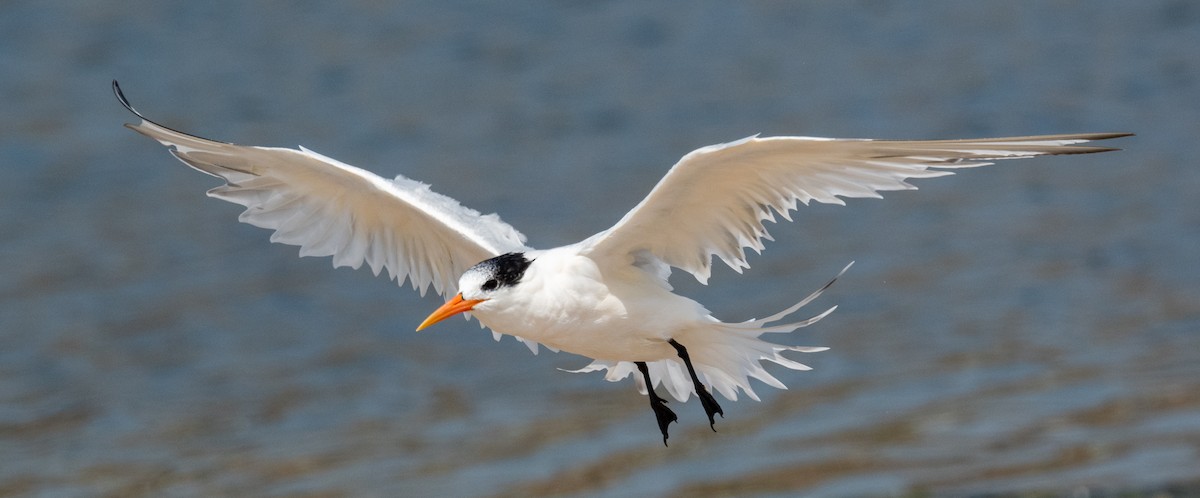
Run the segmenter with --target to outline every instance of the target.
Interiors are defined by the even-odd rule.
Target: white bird
[[[879,191],[914,189],[905,179],[950,175],[950,169],[989,165],[995,160],[1118,150],[1078,144],[1130,135],[1125,133],[1099,133],[960,140],[906,141],[755,136],[694,150],[679,160],[639,204],[611,227],[577,243],[540,251],[525,245],[525,237],[494,214],[483,215],[431,190],[428,185],[398,175],[392,181],[309,150],[237,145],[200,138],[156,124],[133,109],[114,80],[113,89],[120,102],[143,121],[129,128],[169,147],[172,154],[191,167],[226,181],[207,195],[247,207],[238,220],[275,231],[270,241],[300,246],[300,256],[332,256],[334,266],[358,268],[365,262],[377,276],[384,269],[401,284],[407,279],[422,295],[431,284],[438,294],[453,297],[418,326],[418,331],[455,314],[470,312],[498,338],[511,334],[537,354],[537,345],[589,357],[595,361],[575,372],[606,370],[605,380],[618,381],[634,373],[638,390],[648,396],[665,444],[670,423],[678,419],[654,390],[660,384],[681,403],[696,393],[713,428],[721,408],[709,389],[735,401],[740,390],[757,401],[750,377],[782,390],[785,385],[761,367],[763,359],[797,371],[810,369],[781,353],[824,351],[822,347],[785,346],[765,341],[762,334],[790,332],[821,320],[837,306],[798,322],[784,320],[820,294],[833,280],[795,305],[766,318],[730,324],[715,318],[700,303],[674,293],[668,279],[672,267],[684,270],[706,284],[713,255],[738,272],[748,267],[745,248],[760,252],[769,236],[762,222],[779,214],[790,221],[790,211],[811,201],[844,205],[843,198],[880,197]]]

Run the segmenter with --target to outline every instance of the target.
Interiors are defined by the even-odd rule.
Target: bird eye
[[[495,289],[498,285],[498,281],[494,279],[490,279],[481,285],[481,289],[485,291],[490,291]]]

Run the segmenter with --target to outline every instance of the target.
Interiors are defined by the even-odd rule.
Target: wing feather
[[[473,264],[504,253],[527,250],[524,236],[493,214],[483,215],[431,190],[428,185],[400,176],[390,181],[369,172],[308,150],[238,145],[204,139],[165,127],[149,120],[132,108],[114,81],[114,90],[123,105],[143,121],[128,127],[169,147],[175,157],[197,170],[222,179],[227,183],[210,190],[207,195],[246,207],[238,221],[274,231],[270,241],[300,246],[300,256],[332,256],[333,266],[359,268],[365,262],[377,276],[385,268],[391,278],[402,284],[407,279],[422,295],[431,284],[438,294],[455,294],[458,277]]]
[[[916,189],[906,180],[950,175],[949,169],[985,166],[997,160],[1050,155],[1091,153],[1117,150],[1079,144],[1130,135],[1122,132],[978,139],[918,141],[887,141],[801,137],[751,137],[728,143],[703,147],[684,156],[651,191],[649,195],[614,226],[582,243],[594,257],[612,257],[612,263],[635,264],[648,253],[669,265],[690,272],[702,283],[708,280],[713,255],[738,272],[749,267],[744,249],[763,250],[762,239],[771,240],[762,221],[773,221],[776,213],[791,221],[790,212],[800,203],[817,202],[844,205],[844,198],[879,198],[882,191]]]

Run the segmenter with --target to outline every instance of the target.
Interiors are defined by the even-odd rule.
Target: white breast
[[[633,361],[651,361],[673,357],[676,353],[665,341],[698,320],[704,320],[708,314],[698,303],[670,292],[653,281],[654,277],[631,265],[612,273],[604,273],[591,258],[581,255],[572,245],[551,250],[527,254],[534,260],[518,285],[499,302],[477,306],[473,313],[484,324],[495,331],[535,341],[557,349],[598,359]]]

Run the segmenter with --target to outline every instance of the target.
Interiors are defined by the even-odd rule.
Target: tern
[[[1080,144],[1131,135],[1127,133],[1094,133],[956,140],[905,141],[781,136],[748,138],[700,148],[683,156],[636,206],[611,227],[577,243],[542,251],[528,247],[524,236],[494,214],[483,215],[402,175],[389,180],[302,147],[296,149],[239,145],[205,139],[157,124],[134,109],[114,80],[114,95],[141,123],[125,126],[166,146],[182,163],[226,182],[208,191],[209,196],[245,206],[238,220],[273,231],[270,241],[300,246],[300,256],[331,256],[334,267],[368,265],[377,276],[383,270],[401,285],[406,280],[423,295],[429,287],[450,299],[416,327],[418,331],[459,313],[470,313],[498,339],[509,334],[537,353],[538,345],[591,358],[593,362],[574,372],[606,371],[605,380],[619,381],[633,374],[638,391],[647,395],[665,444],[676,415],[655,391],[659,385],[681,403],[696,394],[714,431],[716,415],[725,416],[712,391],[734,402],[740,391],[758,401],[750,377],[781,390],[787,387],[763,368],[763,360],[799,371],[810,367],[782,355],[786,352],[819,352],[828,348],[780,345],[764,340],[762,334],[791,332],[825,318],[836,306],[800,321],[786,319],[821,294],[837,277],[792,306],[766,318],[730,323],[717,319],[699,302],[674,293],[668,281],[672,268],[684,270],[706,285],[714,256],[739,273],[748,266],[746,248],[761,252],[770,236],[763,224],[813,201],[844,206],[844,198],[879,198],[882,191],[916,189],[905,180],[949,175],[952,169],[990,165],[996,160],[1119,150]]]

